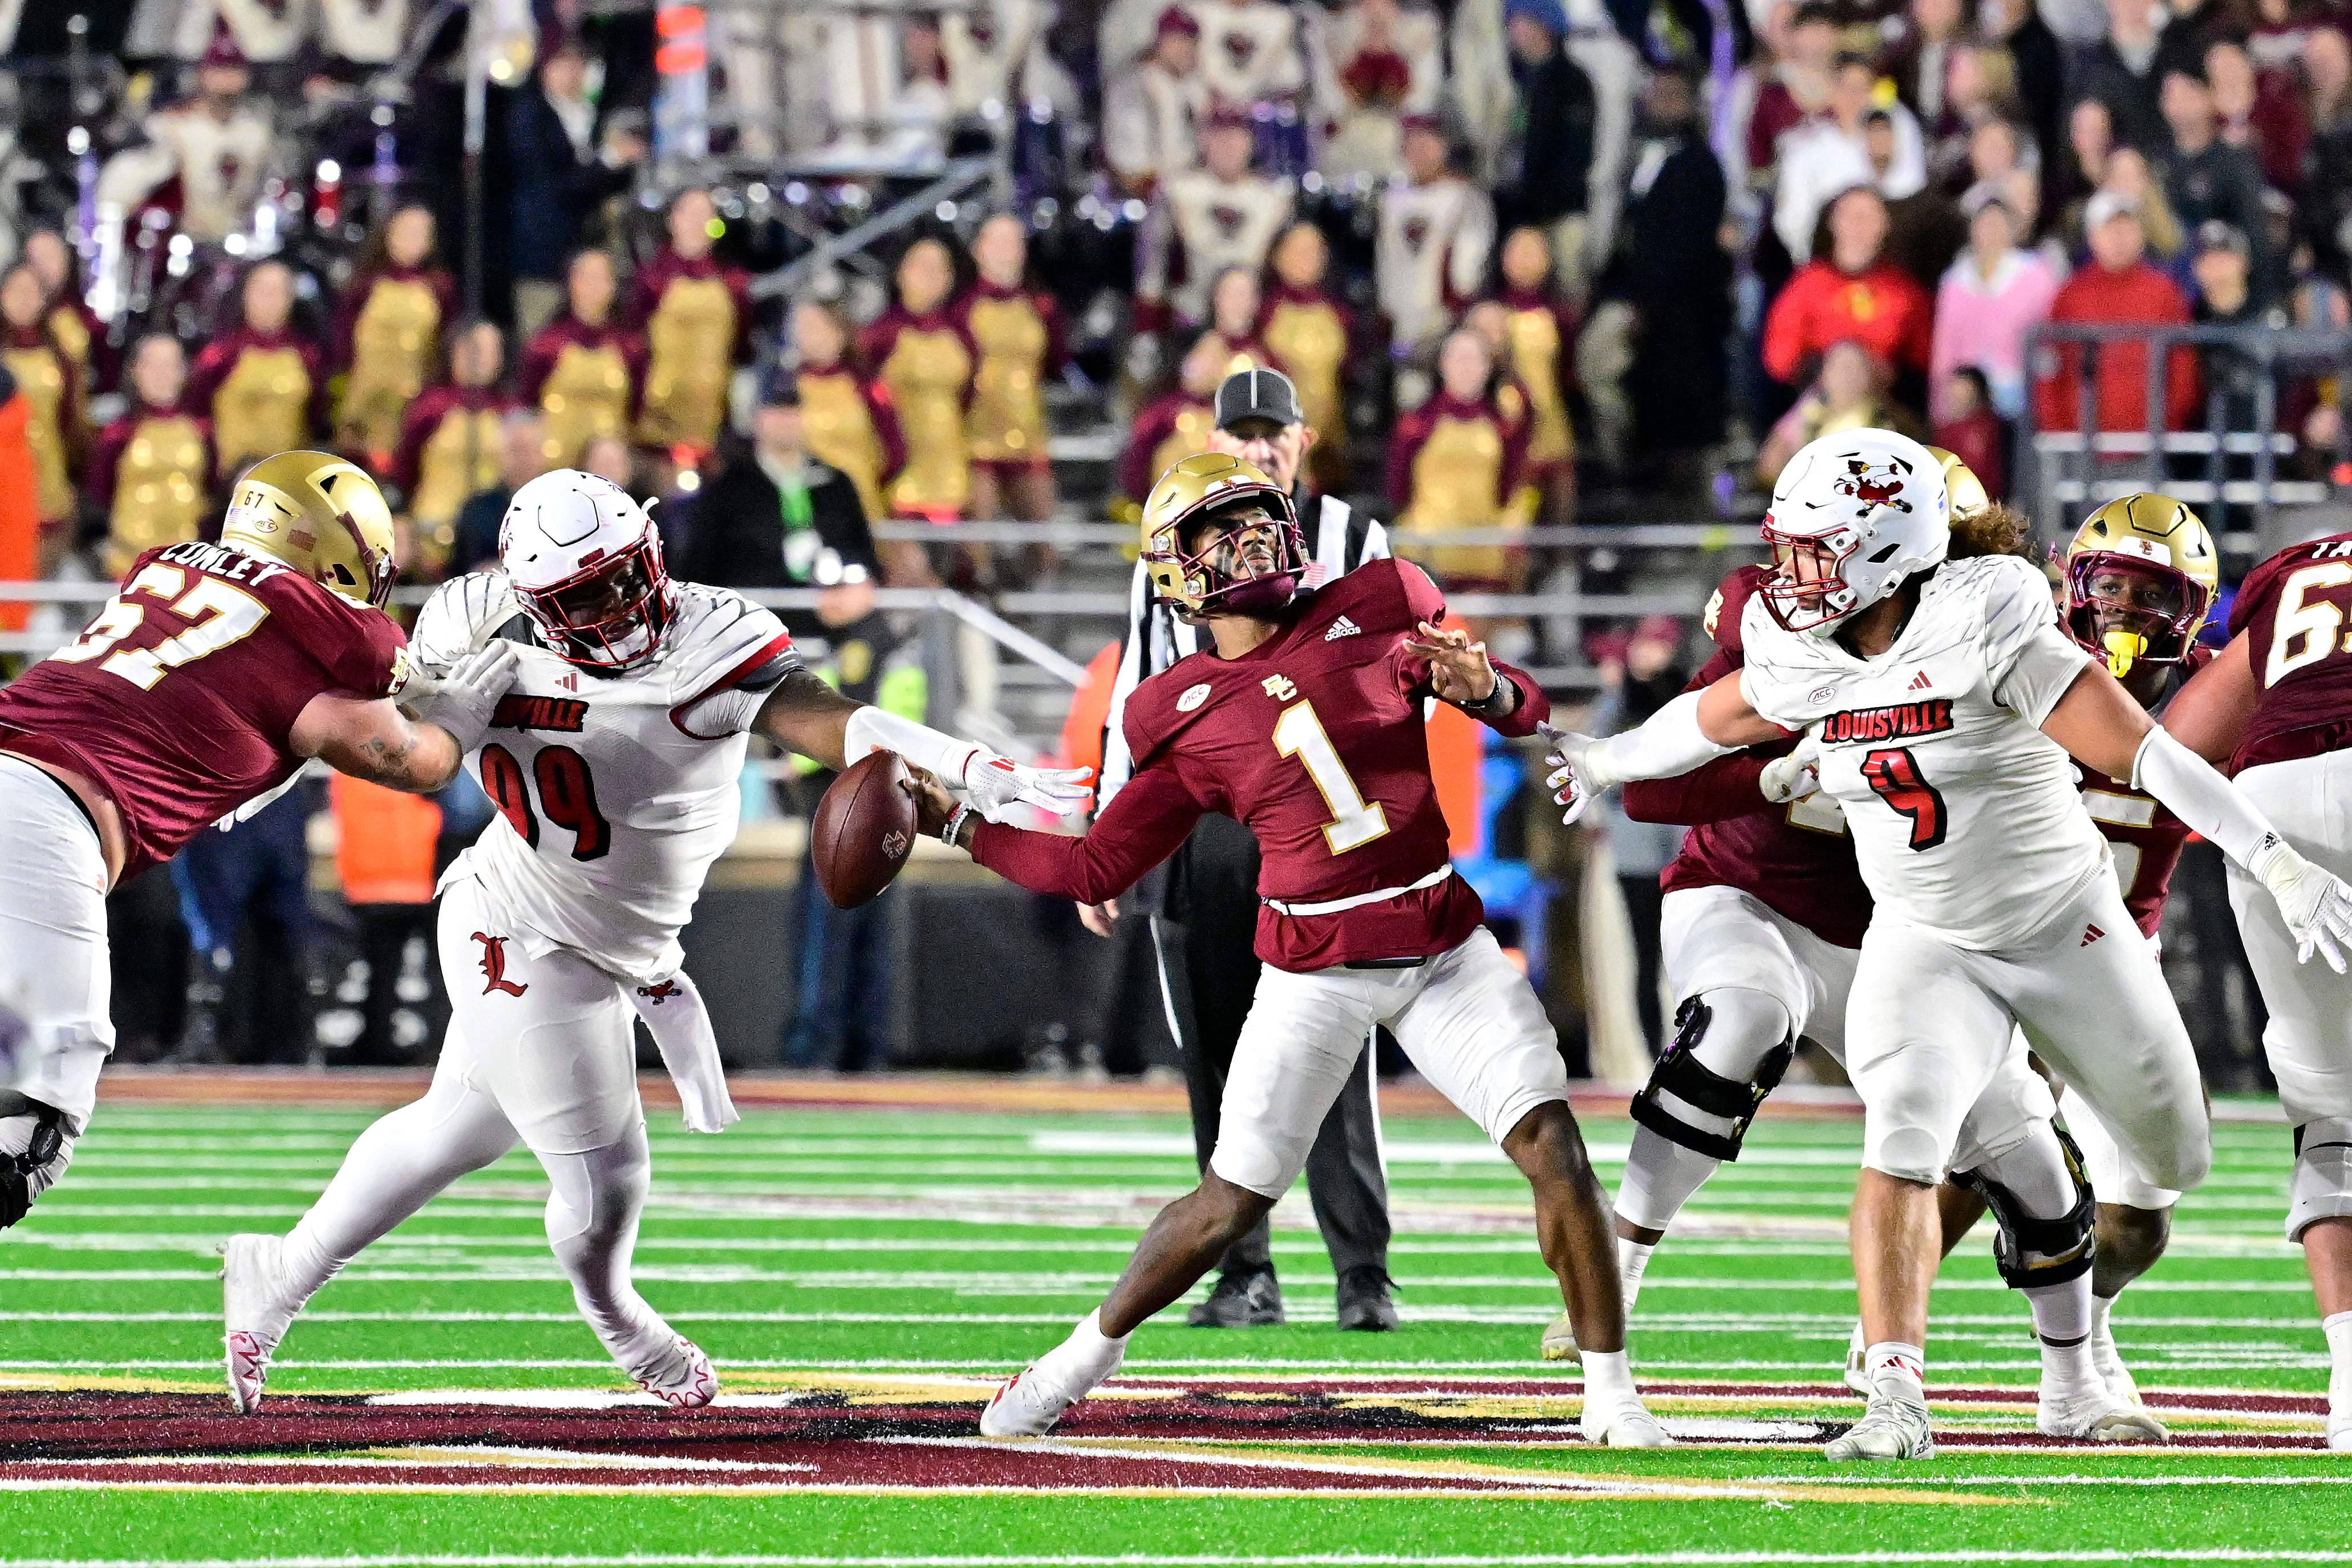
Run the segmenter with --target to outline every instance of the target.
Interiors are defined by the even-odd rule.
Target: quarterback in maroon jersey
[[[402,632],[382,612],[393,582],[391,516],[373,481],[354,465],[321,453],[284,453],[257,465],[235,488],[217,545],[191,541],[146,552],[82,634],[0,692],[0,1228],[15,1222],[61,1174],[93,1109],[98,1072],[112,1044],[104,898],[116,881],[167,859],[214,821],[257,808],[313,757],[376,783],[425,792],[446,783],[487,722],[512,664],[511,650],[470,663],[441,681],[410,680]]]
[[[1311,594],[1302,593],[1307,559],[1288,495],[1245,462],[1209,454],[1177,463],[1146,501],[1144,558],[1157,591],[1208,627],[1214,643],[1136,687],[1123,721],[1137,771],[1083,839],[982,823],[933,788],[923,790],[925,822],[1016,883],[1092,904],[1123,892],[1174,848],[1203,813],[1222,810],[1249,826],[1262,848],[1257,952],[1266,964],[1227,1078],[1218,1142],[1199,1187],[1161,1212],[1106,1301],[1063,1343],[1000,1390],[981,1418],[985,1436],[1039,1435],[1117,1367],[1132,1330],[1186,1292],[1296,1180],[1312,1140],[1376,1024],[1389,1026],[1421,1071],[1503,1147],[1533,1186],[1539,1241],[1585,1346],[1583,1428],[1591,1440],[1646,1448],[1667,1440],[1639,1402],[1627,1364],[1606,1203],[1569,1109],[1564,1067],[1537,997],[1484,926],[1481,901],[1453,871],[1428,760],[1422,704],[1433,695],[1513,736],[1529,735],[1549,709],[1540,689],[1522,673],[1494,665],[1465,634],[1437,630],[1445,610],[1436,587],[1409,562],[1371,561]]]
[[[2229,645],[2186,685],[2166,714],[2165,724],[2187,746],[2216,762],[2227,758],[2239,788],[2263,809],[2288,844],[2338,874],[2352,870],[2352,651],[2344,635],[2352,610],[2352,532],[2311,540],[2279,552],[2247,576],[2231,610]],[[2270,1015],[2263,1044],[2295,1140],[2286,1235],[2304,1249],[2332,1362],[2327,1442],[2336,1451],[2352,1452],[2352,979],[2317,965],[2299,964],[2299,944],[2233,865],[2229,884],[2243,943]]]

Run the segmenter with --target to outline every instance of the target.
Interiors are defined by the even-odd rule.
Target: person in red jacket
[[[2084,224],[2094,263],[2078,270],[2058,292],[2050,317],[2052,323],[2112,323],[2186,326],[2191,319],[2189,303],[2176,285],[2145,259],[2146,240],[2138,208],[2132,197],[2101,190],[2086,205]],[[2143,342],[2117,342],[2103,345],[2097,354],[2095,416],[2101,432],[2145,431],[2147,420],[2148,353]],[[2082,344],[2056,343],[2054,372],[2040,378],[2035,388],[2038,423],[2044,431],[2073,431],[2080,423]],[[2195,350],[2182,345],[2170,351],[2165,392],[2168,429],[2185,429],[2203,402]]]
[[[1774,301],[1765,320],[1762,354],[1763,367],[1773,379],[1793,388],[1808,384],[1822,355],[1835,342],[1854,340],[1896,372],[1898,399],[1914,407],[1925,401],[1917,395],[1903,396],[1905,380],[1926,375],[1931,347],[1932,304],[1925,289],[1883,255],[1889,227],[1885,201],[1871,188],[1858,185],[1837,197],[1827,211],[1831,250],[1797,271]]]

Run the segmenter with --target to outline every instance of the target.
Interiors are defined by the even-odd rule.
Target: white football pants
[[[89,821],[56,779],[20,758],[0,755],[0,1009],[14,1016],[15,1024],[1,1031],[0,1051],[0,1085],[64,1113],[76,1136],[85,1129],[94,1108],[100,1070],[114,1044],[106,912],[107,873],[101,846]]]

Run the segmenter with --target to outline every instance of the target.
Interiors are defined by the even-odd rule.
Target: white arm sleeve
[[[2159,726],[2150,730],[2135,757],[2130,784],[2153,796],[2196,833],[2214,842],[2233,862],[2252,870],[2254,858],[2267,844],[2280,841],[2263,813],[2214,768]]]
[[[927,769],[947,785],[964,786],[968,766],[975,758],[992,754],[973,743],[960,739],[871,706],[860,706],[846,721],[844,738],[845,762],[852,765],[875,750],[893,750],[913,765]]]
[[[1693,692],[1675,696],[1639,727],[1595,743],[1586,756],[1585,780],[1594,790],[1631,780],[1676,777],[1739,748],[1718,745],[1704,736],[1697,719],[1701,693]]]

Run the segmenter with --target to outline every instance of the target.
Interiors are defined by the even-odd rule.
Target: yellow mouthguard
[[[2116,630],[2105,633],[2102,640],[2106,652],[2106,662],[2111,674],[2119,679],[2125,676],[2148,646],[2147,638],[2131,631]]]

